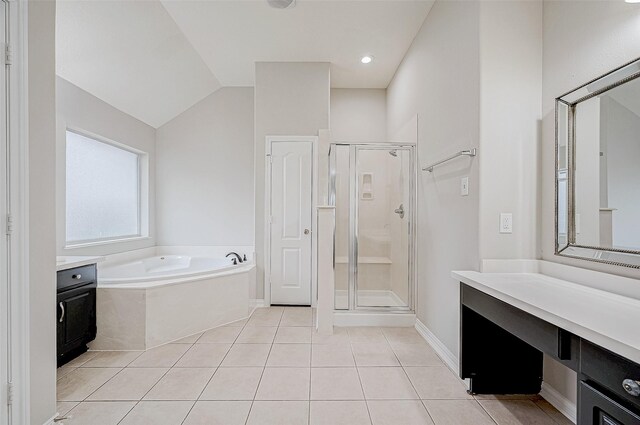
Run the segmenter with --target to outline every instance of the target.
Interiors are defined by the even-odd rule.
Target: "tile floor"
[[[58,412],[69,418],[61,422],[67,425],[396,425],[566,425],[571,423],[540,397],[473,397],[467,394],[461,381],[445,365],[413,328],[337,328],[333,336],[319,336],[312,331],[312,309],[274,307],[256,310],[250,318],[144,352],[88,352],[58,370]]]

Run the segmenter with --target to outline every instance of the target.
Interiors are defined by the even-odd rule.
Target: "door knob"
[[[311,232],[310,231],[309,229],[304,229],[304,234],[307,235]]]

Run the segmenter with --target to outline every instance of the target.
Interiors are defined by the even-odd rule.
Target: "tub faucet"
[[[228,257],[232,255],[236,257],[232,260],[237,260],[238,263],[243,263],[243,260],[241,256],[235,252],[231,252],[227,254],[226,257]]]

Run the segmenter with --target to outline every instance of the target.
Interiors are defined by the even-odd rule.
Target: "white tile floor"
[[[447,368],[413,328],[337,328],[333,336],[321,336],[312,332],[312,310],[308,308],[274,308],[258,309],[250,318],[144,352],[88,352],[58,370],[58,410],[67,425],[369,425],[566,425],[571,423],[540,397],[473,397],[467,394],[461,381]]]

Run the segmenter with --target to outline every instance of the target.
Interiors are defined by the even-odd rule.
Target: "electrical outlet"
[[[469,194],[469,177],[467,176],[461,178],[460,195],[463,196],[468,196]]]
[[[513,231],[513,220],[512,213],[501,213],[500,216],[500,233],[507,234],[511,234]]]

